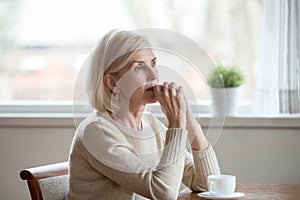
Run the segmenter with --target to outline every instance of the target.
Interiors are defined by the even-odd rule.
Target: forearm
[[[220,174],[220,170],[217,158],[213,148],[209,142],[208,145],[206,149],[205,150],[197,151],[192,151],[193,157],[194,158],[195,176],[192,185],[192,190],[196,191],[201,189],[202,190],[207,190],[207,176],[209,175],[216,174]]]
[[[186,125],[188,133],[188,137],[191,144],[192,149],[195,150],[202,150],[207,148],[208,144],[205,136],[200,125],[197,121],[193,114],[193,113],[190,107],[188,106],[187,112],[187,116]]]
[[[207,176],[213,174],[220,174],[220,170],[216,155],[210,143],[208,143],[208,145],[206,149],[198,151],[193,150],[192,155],[189,153],[186,154],[186,161],[184,174],[183,179],[183,183],[192,190],[195,191],[206,191],[207,189]]]

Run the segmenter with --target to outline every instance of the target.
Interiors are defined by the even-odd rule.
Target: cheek
[[[143,87],[138,87],[140,88],[136,88],[134,92],[133,90],[133,93],[131,97],[132,98],[139,98],[143,97],[144,93],[144,91]]]
[[[129,93],[123,94],[126,96],[126,100],[127,99],[134,102],[140,102],[143,98],[144,100],[144,94],[143,87],[137,87],[139,88],[135,88],[134,91],[130,91],[130,95]]]
[[[130,97],[131,95],[139,93],[143,91],[142,85],[143,87],[146,82],[146,81],[143,76],[143,75],[138,76],[138,75],[130,73],[128,73],[121,77],[117,84],[120,89],[124,94],[125,96]]]

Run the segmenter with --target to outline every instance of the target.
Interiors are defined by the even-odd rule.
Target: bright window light
[[[251,101],[255,84],[255,79],[252,67],[255,65],[263,14],[263,0],[252,1],[236,0],[221,1],[209,0],[200,1],[196,0],[182,1],[183,0],[164,1],[158,0],[148,1],[132,0],[128,1],[118,0],[111,1],[106,0],[0,0],[0,103],[30,102],[30,104],[41,102],[57,104],[57,102],[72,102],[73,90],[77,75],[84,60],[103,35],[114,28],[130,29],[129,30],[148,27],[168,29],[185,35],[206,49],[213,60],[229,60],[244,70],[246,75],[246,82],[243,88],[242,101]],[[206,102],[211,100],[210,94],[201,85],[207,84],[205,82],[197,83],[193,77],[193,73],[187,73],[196,92],[201,93],[201,101]]]

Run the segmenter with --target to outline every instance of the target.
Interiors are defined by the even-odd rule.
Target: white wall
[[[221,167],[222,173],[231,173],[237,175],[238,182],[267,183],[296,183],[300,184],[300,129],[225,129],[219,141],[215,147]]]
[[[276,183],[296,183],[300,184],[300,125],[300,119],[294,119],[291,121],[267,119],[262,121],[255,119],[255,123],[250,119],[244,119],[240,120],[231,120],[227,123],[215,147],[216,152],[218,157],[222,172],[227,173],[236,174],[239,182]],[[73,123],[71,119],[57,119],[53,118],[49,119],[45,118],[41,119],[37,118],[33,119],[13,118],[0,118],[0,157],[1,163],[0,178],[0,199],[30,199],[26,183],[19,178],[19,171],[23,168],[58,162],[67,160],[70,146],[74,131]],[[201,118],[200,120],[205,128],[209,123],[209,119]]]
[[[0,157],[1,163],[0,178],[1,176],[0,185],[0,199],[9,199],[13,200],[22,199],[30,199],[26,181],[20,180],[19,171],[23,168],[58,162],[67,160],[70,143],[74,132],[72,128],[51,128],[47,129],[43,128],[23,128],[0,128]]]

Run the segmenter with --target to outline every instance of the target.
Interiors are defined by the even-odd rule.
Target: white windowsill
[[[75,128],[73,114],[67,113],[6,113],[2,113],[0,116],[0,128],[21,127],[52,127],[71,128]],[[262,117],[246,115],[237,115],[237,116],[225,118],[224,128],[269,128],[296,129],[300,129],[300,116],[268,117]],[[197,114],[197,119],[204,128],[208,127],[212,118],[210,114]],[[166,120],[165,119],[164,115],[160,114],[155,115],[160,119]],[[81,120],[84,119],[84,115],[81,117],[77,117],[77,120]]]
[[[56,127],[75,128],[74,115],[72,111],[73,106],[68,103],[62,102],[55,104],[50,103],[48,104],[37,104],[36,102],[33,104],[0,104],[0,127]],[[244,113],[250,113],[251,107],[250,109],[249,103],[245,103],[239,106],[240,113],[233,117],[227,117],[224,121],[224,128],[273,128],[296,129],[300,129],[300,115],[281,115],[273,117],[265,116],[261,116],[246,114]],[[211,109],[208,103],[205,102],[200,105],[192,104],[192,109],[197,113],[201,113],[196,115],[198,121],[204,128],[209,127],[212,119],[211,113]],[[154,104],[150,109],[151,112],[161,120],[166,121],[165,116],[161,113],[160,106]],[[87,114],[78,112],[76,115],[76,122],[84,119]],[[80,105],[74,109],[82,111],[81,110],[84,106]]]

